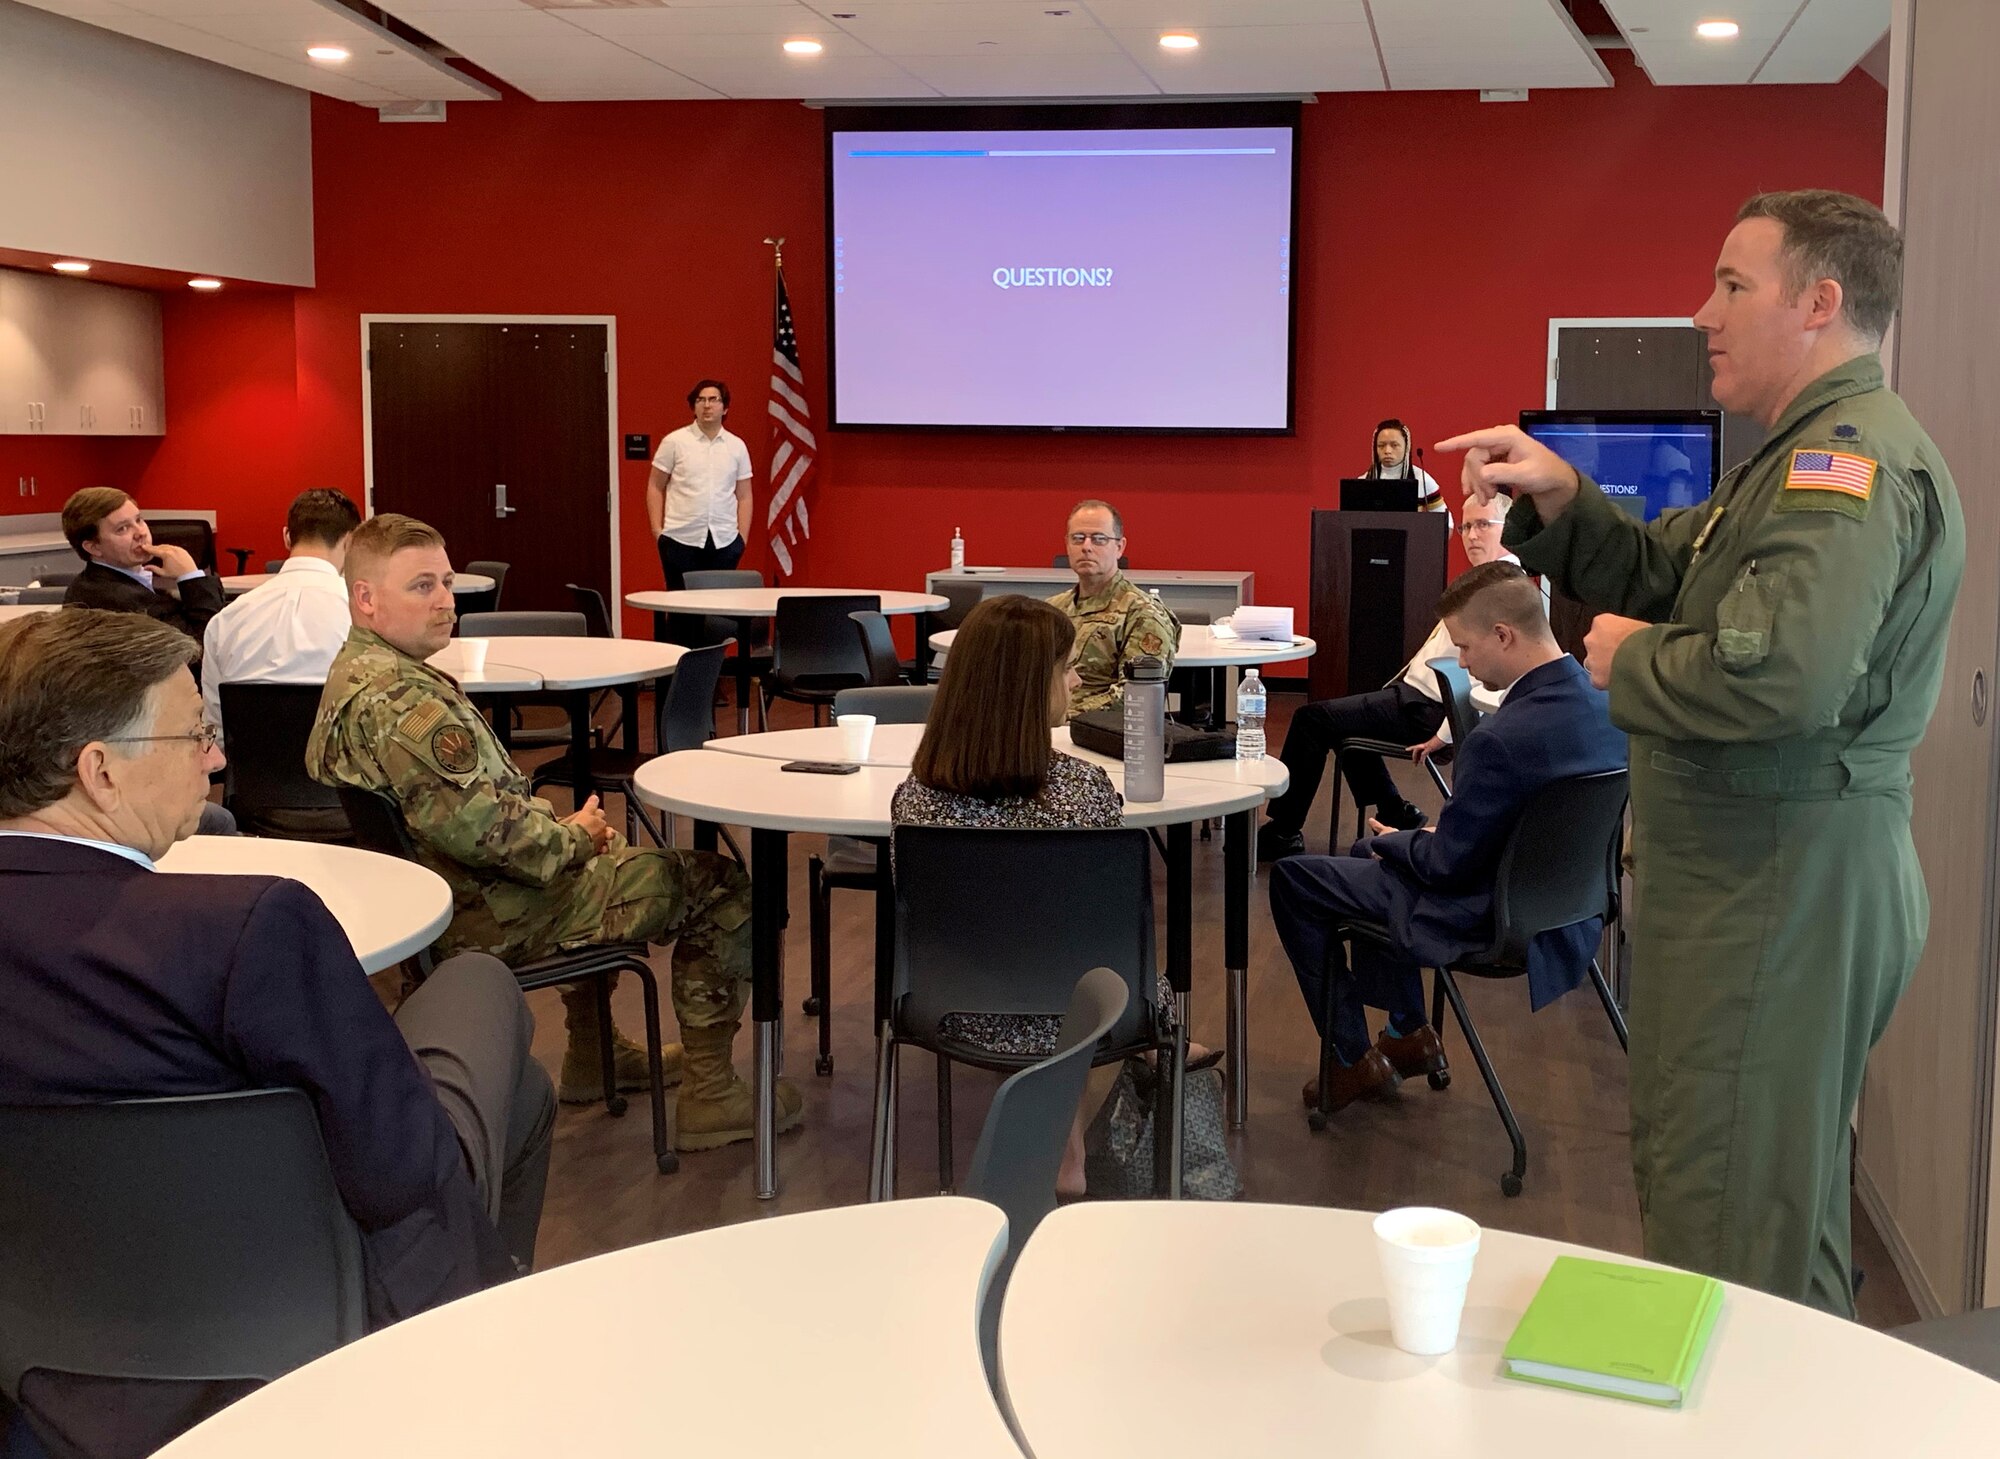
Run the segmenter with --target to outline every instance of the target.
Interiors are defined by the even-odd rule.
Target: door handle
[[[507,486],[503,484],[496,484],[494,490],[495,505],[494,507],[495,517],[502,520],[514,514],[519,509],[511,507],[507,504]]]

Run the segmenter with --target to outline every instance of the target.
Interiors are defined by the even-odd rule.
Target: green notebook
[[[1683,1400],[1702,1357],[1722,1301],[1723,1286],[1714,1279],[1690,1273],[1560,1255],[1553,1264],[1502,1354],[1506,1375],[1520,1380],[1631,1399],[1660,1406],[1678,1406]]]

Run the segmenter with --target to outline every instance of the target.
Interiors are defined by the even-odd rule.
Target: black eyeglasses
[[[1102,532],[1093,533],[1071,533],[1068,537],[1069,543],[1074,546],[1091,545],[1098,547],[1104,547],[1119,539]]]
[[[195,742],[203,753],[220,746],[223,741],[223,733],[220,727],[204,721],[197,729],[183,734],[115,737],[101,741],[108,744],[167,742],[179,741]]]

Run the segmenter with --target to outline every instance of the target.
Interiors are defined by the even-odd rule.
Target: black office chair
[[[507,562],[488,560],[476,560],[465,564],[464,572],[491,577],[494,585],[489,589],[454,595],[462,618],[465,614],[500,612],[505,580],[510,566]]]
[[[1141,830],[1002,830],[900,826],[893,832],[896,902],[896,953],[887,1039],[879,1044],[870,1198],[894,1197],[898,1056],[905,1045],[927,1049],[937,1058],[940,1189],[952,1187],[951,1062],[1011,1073],[1041,1061],[1036,1057],[1007,1055],[947,1037],[940,1024],[949,1013],[1054,1013],[1068,1004],[1076,968],[1110,967],[1127,987],[1129,1006],[1092,1058],[1097,1065],[1148,1051],[1160,1056],[1164,1075],[1157,1083],[1156,1127],[1168,1136],[1155,1142],[1156,1190],[1169,1198],[1180,1198],[1186,1041],[1171,1003],[1158,1003],[1149,840]]]
[[[698,644],[733,640],[736,646],[723,671],[735,681],[739,708],[751,702],[750,687],[752,680],[761,681],[770,668],[772,657],[772,619],[764,616],[738,618],[718,615],[655,615],[656,635],[672,640],[674,624],[686,621],[685,635]],[[705,591],[764,587],[762,573],[744,569],[690,571],[682,576],[688,591]],[[757,698],[760,716],[764,709],[761,693]],[[761,729],[769,725],[760,719]]]
[[[1070,566],[1070,559],[1067,553],[1056,553],[1052,559],[1052,567],[1061,568],[1066,568]],[[1130,557],[1122,554],[1118,560],[1118,566],[1120,570],[1130,569]]]
[[[880,613],[862,611],[848,615],[857,630],[871,686],[884,687],[910,684],[913,666],[906,668],[897,657],[887,618]]]
[[[225,802],[243,833],[325,843],[346,843],[353,837],[336,790],[315,781],[305,770],[305,752],[322,697],[323,685],[232,682],[218,686],[226,755]]]
[[[587,636],[597,638],[609,638],[614,636],[607,606],[602,593],[595,588],[569,582],[565,587],[571,595],[576,609],[585,619]]]
[[[830,937],[831,891],[841,889],[875,892],[879,886],[879,842],[839,835],[829,836],[825,860],[815,853],[808,860],[810,991],[803,1003],[803,1013],[818,1020],[818,1052],[814,1068],[820,1076],[829,1076],[833,1071],[830,1024]],[[833,714],[873,714],[879,724],[924,724],[937,691],[931,686],[898,685],[841,690],[834,699]]]
[[[1109,967],[1084,973],[1071,995],[1054,1051],[1048,1058],[1008,1077],[995,1093],[968,1169],[964,1194],[999,1206],[1007,1216],[1007,1249],[989,1280],[980,1315],[981,1346],[990,1379],[996,1376],[998,1321],[1010,1272],[1038,1224],[1056,1207],[1056,1181],[1068,1136],[1080,1104],[1096,1047],[1123,1018],[1130,999],[1126,983]]]
[[[1526,1146],[1516,1117],[1467,1009],[1455,974],[1498,980],[1525,977],[1527,952],[1535,935],[1595,918],[1613,919],[1617,914],[1617,887],[1628,774],[1622,768],[1549,783],[1530,798],[1507,841],[1496,872],[1493,896],[1494,944],[1486,951],[1434,970],[1432,1024],[1442,1034],[1447,1000],[1458,1022],[1514,1149],[1511,1169],[1500,1178],[1504,1194],[1518,1196],[1527,1164]],[[1331,1039],[1333,978],[1328,977],[1320,1055],[1320,1103],[1307,1117],[1313,1130],[1323,1129],[1329,1116],[1334,1052]],[[1588,974],[1622,1047],[1628,1044],[1626,1024],[1594,956]],[[1392,934],[1383,924],[1356,920],[1342,923],[1335,936],[1392,946]],[[1429,1076],[1433,1089],[1449,1087],[1448,1072]]]
[[[924,642],[938,632],[957,629],[984,596],[984,587],[981,583],[947,580],[934,584],[935,593],[948,599],[948,608],[924,614],[918,632]],[[941,663],[934,659],[927,664],[926,681],[934,683],[941,679]]]
[[[668,1131],[663,1071],[659,994],[644,942],[615,942],[565,952],[510,968],[524,993],[547,987],[590,983],[597,996],[602,1086],[607,1114],[622,1117],[628,1105],[617,1089],[610,994],[617,973],[629,971],[639,978],[643,992],[655,1163],[660,1173],[671,1174],[679,1168]],[[398,807],[383,794],[344,786],[338,792],[359,844],[366,849],[423,864]]]
[[[1440,767],[1452,761],[1454,748],[1480,719],[1479,711],[1471,704],[1469,676],[1455,658],[1441,658],[1425,661],[1437,678],[1447,722],[1452,728],[1454,742],[1425,760],[1424,767],[1441,795],[1448,799],[1452,791]],[[1340,839],[1339,824],[1342,795],[1347,786],[1343,768],[1343,756],[1349,753],[1369,753],[1391,761],[1408,757],[1410,746],[1370,737],[1355,737],[1338,742],[1333,753],[1333,781],[1329,812],[1328,855],[1340,855],[1345,848]],[[1354,840],[1366,834],[1367,807],[1357,799]]]
[[[36,585],[45,588],[65,588],[80,575],[80,569],[68,571],[40,572],[36,579]]]
[[[153,542],[178,546],[187,551],[200,569],[212,573],[217,572],[214,528],[204,520],[188,518],[149,518],[148,524]]]
[[[18,1404],[24,1376],[40,1369],[93,1377],[200,1382],[273,1380],[365,1334],[367,1313],[361,1242],[333,1179],[311,1100],[299,1089],[271,1088],[220,1094],[88,1104],[0,1107],[0,1296],[0,1395]]]
[[[812,706],[815,725],[840,689],[870,684],[870,668],[849,615],[858,611],[880,612],[880,595],[870,595],[784,596],[777,601],[773,663],[763,680],[764,699],[782,698]]]
[[[1939,1355],[1996,1381],[2000,1381],[2000,1309],[1985,1309],[1925,1320],[1889,1329],[1887,1334]]]
[[[281,571],[284,565],[285,559],[278,559],[274,560],[265,560],[263,570],[267,575],[274,575]]]
[[[636,846],[642,826],[656,845],[669,848],[675,844],[672,814],[664,813],[656,824],[636,796],[635,779],[640,768],[657,755],[698,748],[714,737],[714,694],[730,643],[725,642],[685,652],[655,695],[655,753],[647,754],[634,749],[594,748],[589,765],[589,777],[603,792],[623,795],[626,807],[626,839]],[[721,831],[740,863],[743,855],[726,828]]]
[[[64,603],[67,591],[67,585],[44,585],[21,588],[16,602],[22,606],[58,606]]]
[[[240,575],[248,572],[247,564],[249,559],[254,553],[254,549],[242,547],[232,547],[225,550],[235,558],[235,572]]]

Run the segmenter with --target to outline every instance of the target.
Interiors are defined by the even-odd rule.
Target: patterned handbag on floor
[[[1144,1058],[1127,1058],[1110,1093],[1086,1132],[1086,1189],[1090,1197],[1108,1199],[1149,1199],[1155,1196],[1154,1167],[1156,1074]],[[1182,1189],[1184,1198],[1223,1201],[1235,1199],[1243,1189],[1226,1144],[1221,1070],[1210,1068],[1184,1076],[1185,1100]]]

